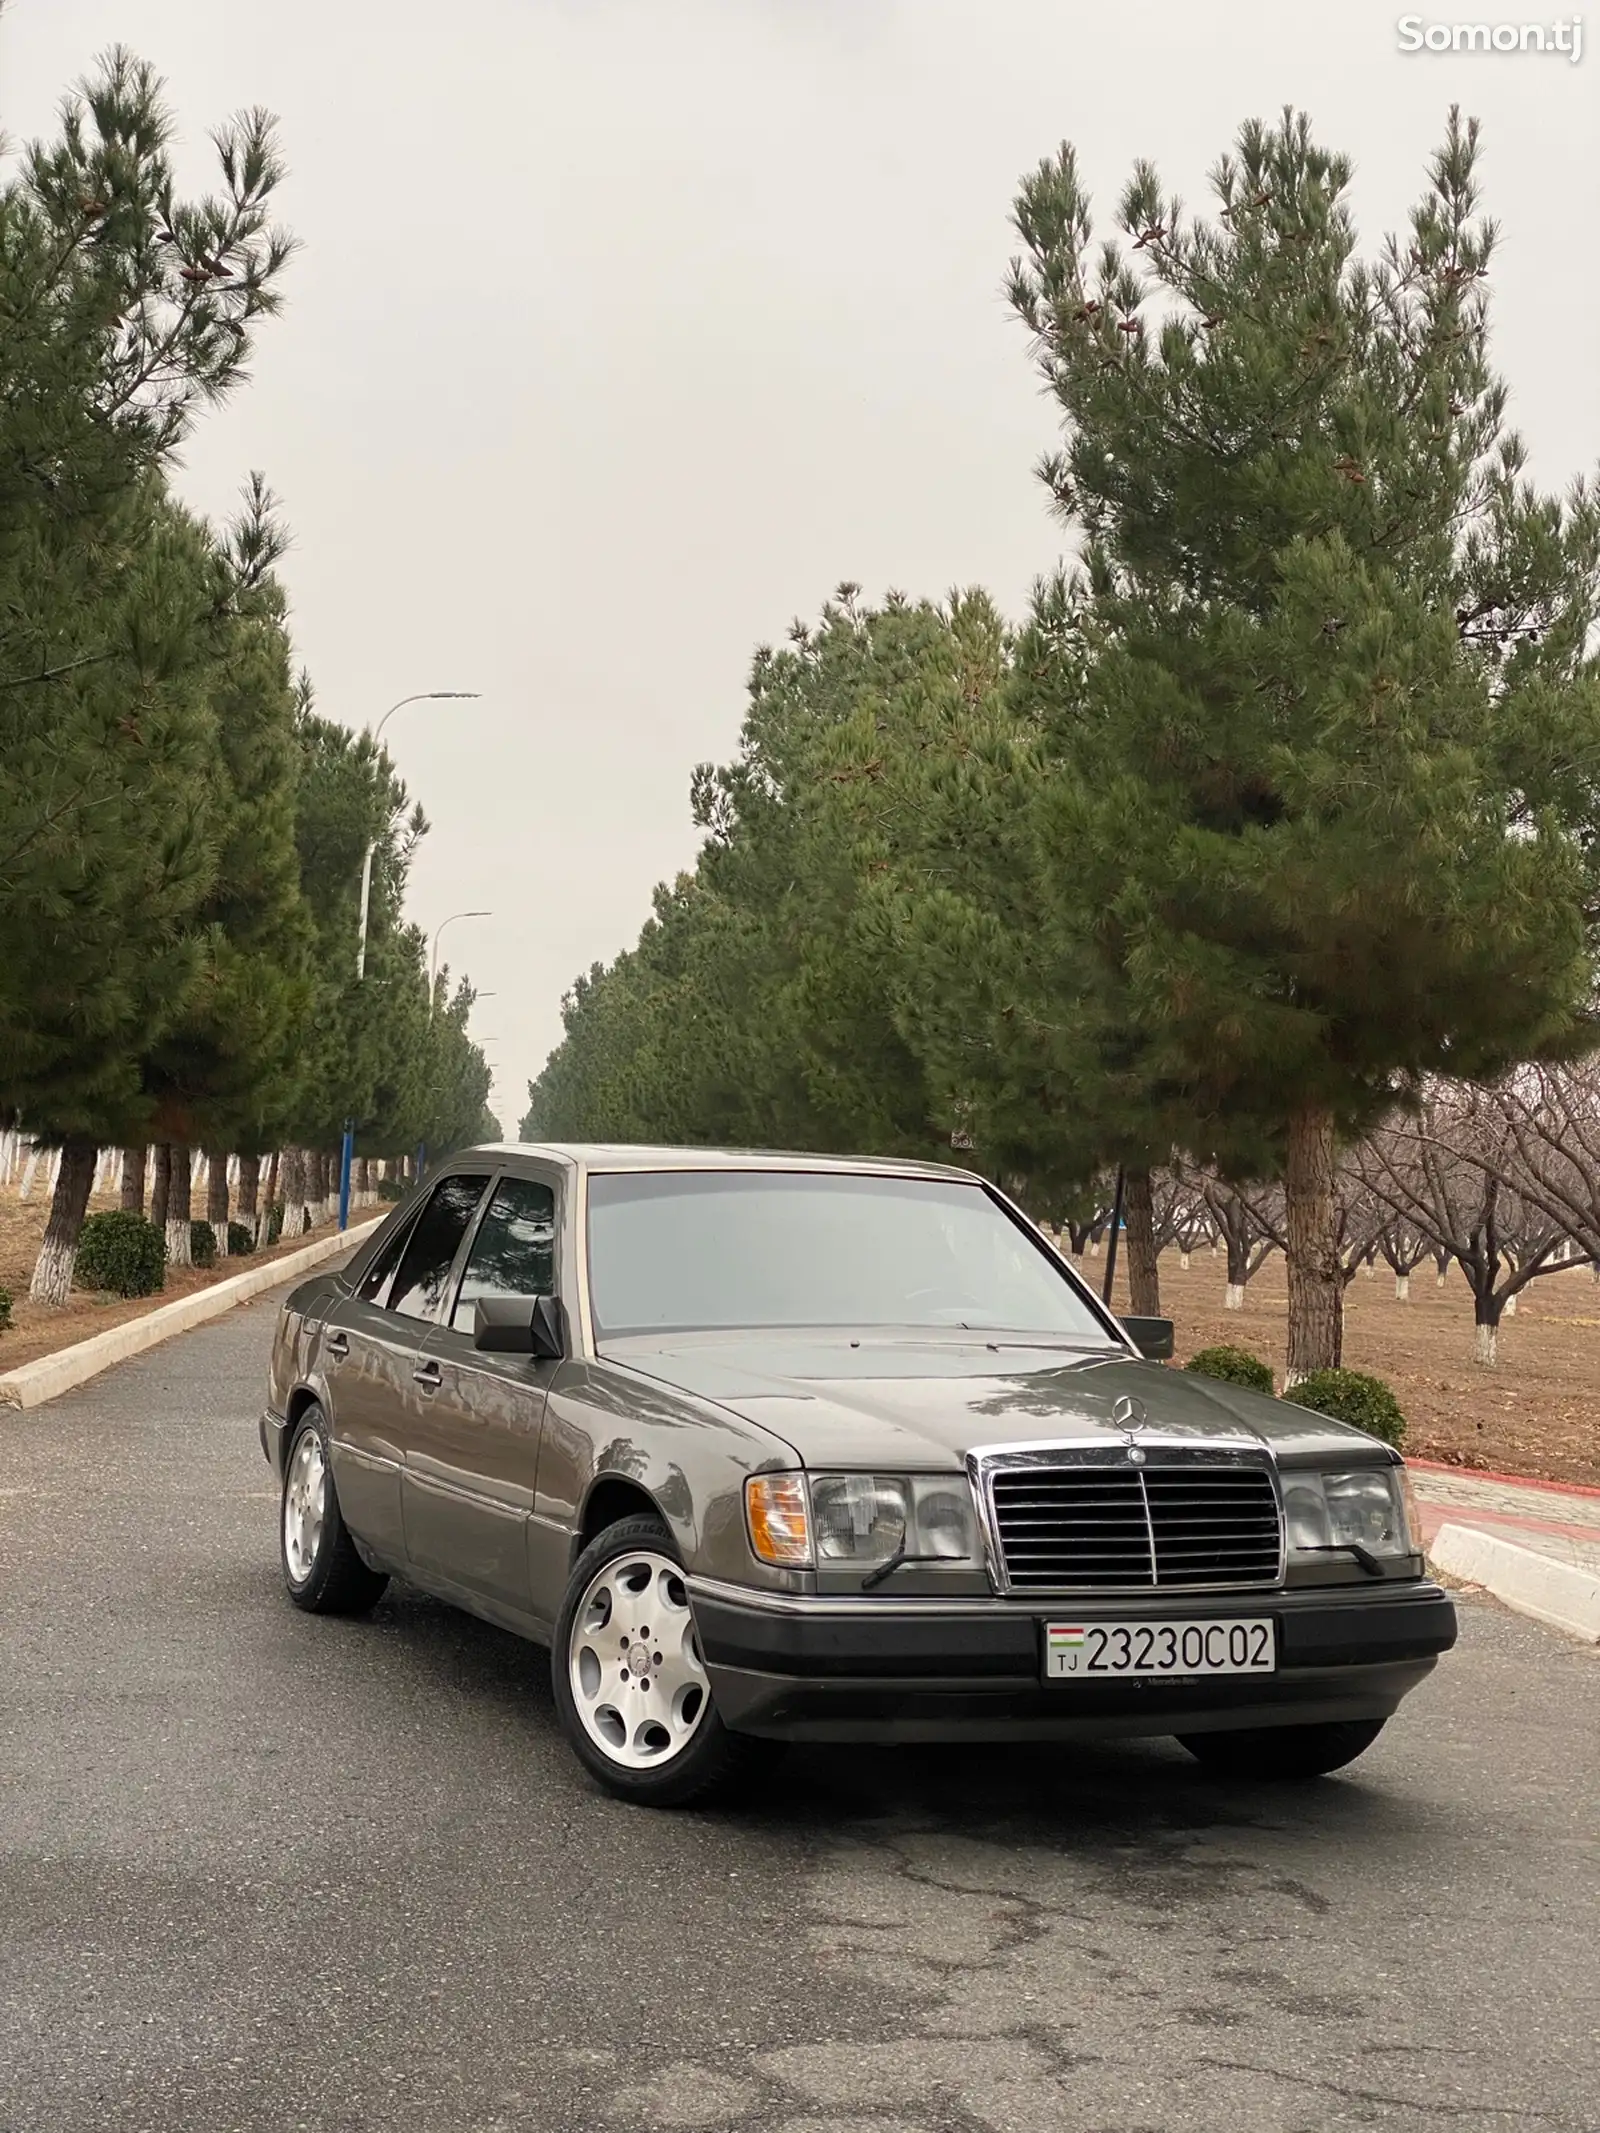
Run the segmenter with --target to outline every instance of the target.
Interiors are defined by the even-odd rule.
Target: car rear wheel
[[[763,1744],[727,1733],[716,1712],[711,1687],[701,1656],[679,1552],[667,1526],[652,1516],[630,1517],[607,1528],[584,1550],[574,1568],[556,1627],[551,1668],[557,1711],[570,1744],[591,1775],[616,1796],[643,1805],[681,1806],[705,1799],[731,1782]]]
[[[1377,1739],[1387,1721],[1379,1719],[1202,1733],[1179,1737],[1181,1744],[1203,1765],[1218,1774],[1247,1780],[1270,1781],[1306,1780],[1332,1772],[1355,1760]]]
[[[360,1557],[340,1513],[331,1467],[327,1420],[320,1406],[313,1404],[298,1419],[286,1461],[279,1523],[282,1573],[290,1599],[310,1613],[360,1614],[374,1606],[388,1585],[388,1575],[372,1570]]]

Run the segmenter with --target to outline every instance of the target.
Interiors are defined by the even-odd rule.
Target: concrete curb
[[[33,1408],[81,1384],[112,1365],[155,1346],[307,1272],[359,1244],[389,1211],[279,1257],[265,1262],[75,1344],[0,1375],[0,1410]]]
[[[1591,1643],[1600,1643],[1600,1573],[1570,1565],[1478,1528],[1446,1524],[1439,1529],[1429,1553],[1434,1563],[1454,1577],[1481,1586],[1515,1610]]]

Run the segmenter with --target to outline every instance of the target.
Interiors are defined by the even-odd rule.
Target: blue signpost
[[[348,1226],[354,1141],[354,1122],[347,1120],[344,1127],[341,1156],[338,1217],[338,1228],[343,1232]]]

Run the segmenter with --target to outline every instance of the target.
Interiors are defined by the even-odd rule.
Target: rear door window
[[[487,1174],[454,1175],[442,1180],[423,1209],[405,1245],[386,1306],[401,1316],[427,1320],[435,1317],[446,1292],[455,1258],[489,1181]]]
[[[471,1333],[474,1327],[474,1307],[479,1298],[544,1296],[555,1292],[555,1195],[551,1184],[529,1177],[503,1176],[497,1186],[472,1244],[451,1320],[454,1329]]]

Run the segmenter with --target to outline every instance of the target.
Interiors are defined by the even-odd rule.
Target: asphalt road
[[[357,1625],[302,1617],[279,1590],[269,1478],[254,1433],[273,1303],[265,1299],[27,1415],[0,1417],[0,2129],[17,2133],[575,2133],[614,2127],[852,2133],[1308,2133],[1351,2128],[1592,2131],[1600,2122],[1600,1656],[1483,1604],[1466,1608],[1463,1643],[1352,1775],[1288,1794],[1218,1785],[1167,1743],[1102,1752],[796,1754],[760,1801],[735,1812],[651,1816],[592,1791],[557,1736],[542,1653],[404,1591]]]

